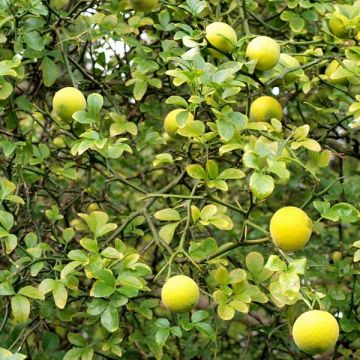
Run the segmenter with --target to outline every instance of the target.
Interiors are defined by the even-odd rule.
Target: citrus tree
[[[306,359],[355,359],[360,357],[359,213],[360,199],[360,1],[265,0],[165,0],[0,0],[0,149],[0,243],[0,359],[68,360],[115,359]]]

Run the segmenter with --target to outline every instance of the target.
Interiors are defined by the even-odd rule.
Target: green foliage
[[[291,341],[291,327],[298,315],[310,308],[323,308],[336,316],[340,326],[340,338],[333,353],[324,357],[353,359],[360,357],[360,293],[359,278],[360,242],[358,233],[360,201],[359,151],[360,101],[360,1],[347,0],[334,2],[302,0],[241,1],[159,0],[145,12],[135,11],[127,0],[76,1],[72,0],[0,0],[0,246],[0,359],[68,360],[135,359],[308,359]],[[274,211],[290,205],[302,208],[313,221],[312,237],[304,249],[286,254],[272,242],[268,224]],[[172,315],[160,302],[161,287],[170,275],[187,274],[200,286],[200,303],[189,313]],[[281,45],[281,53],[294,57],[296,66],[283,61],[264,73],[256,70],[256,61],[245,58],[247,45],[257,34],[271,37]],[[51,107],[55,92],[65,87],[79,88],[87,99],[86,110],[75,112],[70,122],[60,119]],[[205,27],[214,21],[232,25],[239,39],[230,54],[224,54],[205,40]],[[261,95],[274,96],[283,108],[283,121],[255,122],[249,117],[251,102]],[[178,129],[173,139],[164,132],[163,119],[172,109],[185,109],[176,119]],[[324,71],[334,59],[340,64],[329,77]],[[190,112],[194,121],[187,121]]]

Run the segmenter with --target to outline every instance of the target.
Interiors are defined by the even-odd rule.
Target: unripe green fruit
[[[84,96],[81,91],[75,88],[71,87],[65,87],[56,93],[53,99],[53,107],[55,112],[62,120],[67,121],[71,121],[74,113],[78,111],[85,110],[87,105],[86,100]]]
[[[342,258],[342,253],[339,251],[334,251],[331,255],[332,260],[335,261],[340,261]]]
[[[99,211],[101,210],[98,204],[96,203],[92,203],[88,205],[87,210],[90,213],[94,211]]]
[[[64,148],[66,145],[62,137],[61,136],[57,136],[53,139],[53,143],[57,148],[61,149],[59,148]]]
[[[232,27],[225,23],[220,22],[216,22],[211,24],[206,27],[206,40],[215,48],[219,50],[224,53],[231,53],[237,41],[237,37],[236,33]],[[209,53],[211,53],[214,57],[218,57],[220,53],[213,49],[209,49]]]
[[[250,119],[253,121],[264,122],[269,122],[272,118],[276,118],[277,120],[281,121],[283,117],[281,104],[274,98],[269,96],[263,96],[258,98],[251,104],[250,111]]]
[[[146,12],[152,11],[158,4],[158,0],[130,0],[130,4],[131,6],[135,11]]]
[[[280,58],[280,45],[274,40],[266,36],[259,36],[250,41],[247,47],[246,52],[246,56],[251,60],[257,60],[256,69],[262,71],[266,71],[271,69],[276,66]]]

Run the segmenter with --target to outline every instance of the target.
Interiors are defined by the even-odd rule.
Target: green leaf
[[[162,328],[170,328],[170,323],[168,319],[164,318],[160,318],[156,320],[155,323],[156,326],[161,329]]]
[[[182,337],[182,332],[179,326],[174,326],[172,327],[171,328],[171,334],[180,338]]]
[[[303,259],[293,259],[289,262],[288,267],[289,272],[296,272],[294,273],[299,274],[303,275],[305,273],[307,260],[306,258],[301,258]]]
[[[15,292],[11,284],[7,281],[0,284],[0,296],[5,296],[14,295],[15,293]]]
[[[264,266],[264,259],[261,253],[257,252],[251,252],[247,254],[246,259],[246,265],[250,272],[251,273],[254,275],[256,275],[260,273]]]
[[[90,94],[87,99],[87,109],[88,111],[92,117],[97,118],[100,113],[101,110],[103,105],[103,98],[100,94],[96,93],[92,93],[94,94]]]
[[[77,214],[84,220],[85,220],[90,230],[94,235],[96,237],[100,237],[116,229],[117,225],[113,223],[108,223],[108,219],[109,219],[108,215],[104,212],[98,211],[93,211],[90,215],[84,214]]]
[[[215,276],[214,276],[216,283],[221,285],[225,285],[229,283],[230,279],[227,269],[225,267],[221,266],[215,272]]]
[[[69,332],[67,336],[70,343],[73,345],[80,347],[85,347],[87,344],[86,340],[80,334],[76,333]]]
[[[61,279],[63,279],[67,277],[70,274],[79,266],[83,263],[79,261],[72,261],[65,265],[65,267],[61,270],[61,274],[60,275]]]
[[[42,38],[38,31],[31,31],[30,32],[26,32],[23,36],[25,42],[28,46],[37,51],[42,51],[44,48],[44,43]]]
[[[252,191],[257,198],[262,200],[270,196],[272,193],[274,189],[274,181],[272,177],[259,172],[255,172],[251,175],[249,185]]]
[[[218,177],[219,171],[217,163],[213,160],[208,160],[206,163],[206,171],[209,176],[209,178],[214,179],[215,179]]]
[[[106,309],[101,316],[101,324],[110,332],[115,332],[119,327],[119,315],[117,309],[116,309],[110,304]]]
[[[44,294],[38,289],[32,286],[26,286],[22,288],[21,288],[18,293],[20,295],[26,296],[26,297],[34,299],[44,300],[45,298]]]
[[[282,260],[281,260],[279,256],[275,255],[271,255],[268,260],[265,266],[266,269],[273,271],[286,271],[287,269],[286,263]]]
[[[16,321],[20,323],[26,322],[29,317],[30,313],[30,304],[29,300],[25,297],[21,295],[16,295],[11,298],[11,303],[12,313]]]
[[[295,32],[301,32],[305,25],[305,21],[302,17],[298,16],[294,16],[289,22],[290,28]]]
[[[241,312],[242,313],[248,313],[249,309],[249,307],[245,302],[238,300],[232,300],[228,305],[230,306],[237,311]]]
[[[202,166],[200,165],[195,164],[191,165],[186,166],[186,170],[189,176],[196,179],[201,180],[205,180],[206,178],[206,173]]]
[[[147,86],[148,86],[146,81],[137,81],[135,84],[133,92],[135,100],[140,101],[143,97],[145,94],[147,90]]]
[[[236,179],[240,179],[246,176],[244,172],[238,169],[233,168],[229,168],[221,172],[217,178],[218,179],[229,180]]]
[[[80,359],[81,356],[83,352],[83,349],[81,348],[73,348],[66,352],[66,353],[63,359],[64,360],[76,360]]]
[[[323,217],[329,219],[333,221],[336,221],[340,220],[347,223],[351,223],[356,222],[360,219],[359,212],[355,207],[350,204],[346,203],[339,203],[331,207],[331,209],[324,214],[322,214]]]
[[[108,297],[114,293],[115,289],[115,285],[107,283],[106,282],[101,280],[97,280],[93,285],[91,290],[89,295],[97,298],[105,297]]]
[[[12,214],[8,212],[1,210],[0,211],[0,223],[3,227],[5,230],[10,231],[14,224],[14,218]]]
[[[19,353],[18,352],[13,354],[13,353],[6,349],[2,348],[0,348],[0,359],[5,360],[24,360],[28,357],[27,356]]]
[[[90,252],[94,253],[98,253],[98,244],[96,240],[88,238],[83,238],[80,240],[80,244],[82,247]]]
[[[51,87],[56,81],[59,76],[60,76],[60,72],[53,60],[52,60],[48,57],[44,57],[42,61],[41,66],[42,73],[44,85],[47,87]]]
[[[176,230],[180,222],[175,222],[166,225],[161,228],[159,232],[160,237],[168,244],[171,242],[174,236]]]
[[[124,258],[124,254],[123,254],[116,249],[111,247],[106,247],[101,253],[102,256],[111,259],[116,259],[121,260]]]
[[[178,211],[174,210],[176,209],[167,208],[156,212],[154,215],[154,216],[157,220],[166,221],[180,221],[181,219],[181,217]]]
[[[294,297],[294,296],[298,295],[300,288],[300,281],[299,277],[296,273],[292,272],[288,272],[286,273],[281,273],[279,277],[279,283],[282,289],[282,294],[286,297]]]
[[[231,284],[235,284],[243,281],[246,279],[247,275],[246,276],[246,271],[242,269],[235,269],[231,271],[230,272],[229,274],[230,278],[230,282]]]
[[[234,317],[235,313],[235,312],[234,308],[228,305],[219,305],[217,309],[217,312],[219,316],[222,320],[230,320]]]
[[[195,328],[199,331],[205,335],[210,338],[214,338],[215,334],[215,332],[211,325],[203,322],[200,322],[195,324]]]
[[[75,235],[75,231],[70,227],[63,230],[63,238],[65,242],[65,243],[69,243],[74,237]]]
[[[162,328],[158,330],[155,336],[156,343],[161,347],[162,347],[165,345],[166,341],[170,334],[170,329],[168,328]]]
[[[88,256],[86,252],[82,250],[71,250],[68,254],[69,259],[83,263],[87,263],[89,260]]]
[[[64,285],[59,281],[55,281],[53,285],[53,296],[55,303],[56,306],[60,309],[64,309],[66,305],[67,301],[68,294],[66,289]]]
[[[44,279],[40,284],[38,288],[44,295],[52,291],[54,291],[53,290],[55,283],[56,280],[48,278],[49,279]]]
[[[198,323],[204,320],[209,317],[209,313],[207,311],[203,310],[201,310],[194,312],[191,316],[191,322],[194,323]]]
[[[188,121],[186,125],[185,126],[178,129],[177,133],[182,136],[187,137],[199,137],[205,133],[205,126],[203,122],[198,120],[193,120],[195,121]],[[187,114],[187,111],[183,113]]]
[[[10,234],[3,240],[5,240],[6,254],[8,255],[12,253],[16,248],[18,243],[16,235]]]
[[[217,206],[211,204],[206,206],[201,210],[200,215],[201,220],[207,222],[212,218],[214,217],[214,216],[218,211],[218,210]]]
[[[12,93],[14,88],[13,88],[12,84],[8,82],[3,79],[0,79],[0,100],[4,100],[8,98]]]

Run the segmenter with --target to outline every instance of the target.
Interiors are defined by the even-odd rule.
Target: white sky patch
[[[276,87],[272,88],[272,94],[276,96],[278,96],[280,93],[280,88],[279,87]]]

